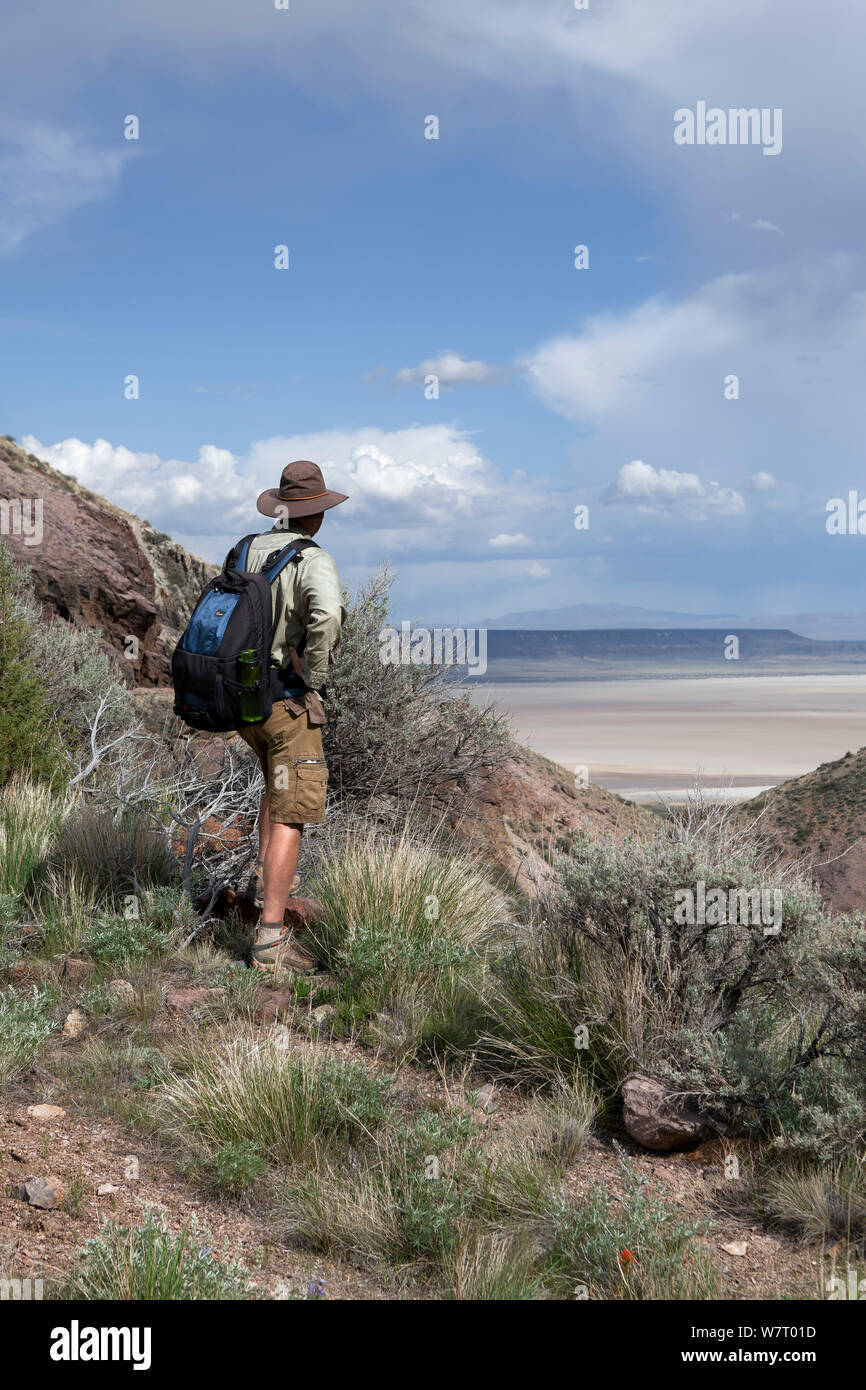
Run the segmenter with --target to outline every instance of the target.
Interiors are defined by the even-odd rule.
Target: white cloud
[[[724,205],[763,208],[756,230],[796,225],[802,242],[851,245],[862,220],[864,196],[849,176],[866,154],[859,55],[866,39],[866,9],[853,4],[835,6],[832,24],[815,24],[815,0],[728,0],[718,7],[686,0],[596,0],[589,11],[577,12],[568,0],[407,0],[334,0],[281,12],[235,0],[185,0],[177,5],[106,6],[105,0],[79,0],[72,6],[49,0],[45,5],[20,6],[4,21],[4,98],[10,111],[45,109],[46,95],[67,111],[77,88],[122,67],[131,52],[142,68],[214,81],[240,62],[254,71],[290,72],[294,86],[341,92],[340,105],[369,101],[369,93],[401,111],[392,127],[404,129],[403,116],[417,111],[418,91],[441,92],[443,103],[460,114],[461,141],[472,140],[490,83],[532,93],[536,110],[543,101],[555,108],[557,127],[595,148],[610,153],[619,181],[676,200],[700,223]],[[765,160],[748,158],[756,151],[676,148],[672,136],[674,111],[700,96],[727,106],[741,103],[783,108],[792,137],[768,187]],[[804,203],[802,191],[814,169],[819,173],[822,198]]]
[[[125,164],[130,155],[130,147],[121,143],[115,149],[100,149],[88,143],[84,136],[62,128],[41,125],[9,130],[0,141],[0,186],[4,190],[0,208],[0,251],[7,253],[16,249],[27,236],[53,223],[76,207],[109,196],[117,187]]]
[[[790,349],[801,342],[814,348],[817,339],[833,342],[845,335],[862,335],[863,316],[862,293],[853,288],[852,261],[837,256],[791,269],[729,274],[709,282],[676,304],[656,296],[621,314],[602,313],[588,319],[579,334],[562,334],[540,344],[522,363],[531,388],[548,406],[568,418],[601,421],[649,406],[655,397],[668,393],[665,409],[674,396],[681,412],[690,380],[705,382],[709,373],[717,371],[720,394],[723,374],[754,360],[757,352],[786,360]]]
[[[429,358],[414,367],[401,368],[393,377],[396,384],[424,385],[427,376],[434,375],[438,378],[440,386],[447,387],[458,385],[484,385],[501,379],[504,374],[503,369],[479,360],[465,360],[455,351],[446,351],[433,358]]]
[[[544,504],[526,480],[513,476],[508,483],[494,465],[477,450],[465,432],[449,425],[433,425],[388,432],[377,428],[277,437],[255,442],[243,456],[210,444],[201,447],[195,460],[163,459],[152,453],[138,453],[98,438],[92,445],[73,437],[48,446],[29,435],[23,442],[26,449],[123,508],[151,521],[159,529],[179,537],[209,559],[223,554],[225,538],[268,525],[254,507],[259,492],[278,483],[283,466],[294,459],[312,458],[321,466],[328,485],[350,496],[332,517],[338,526],[363,538],[375,536],[379,552],[412,553],[422,541],[449,553],[457,544],[476,550],[479,526],[494,528],[516,506],[527,512]]]
[[[550,568],[537,561],[532,561],[527,568],[527,573],[531,578],[539,580],[550,577],[551,572]]]
[[[764,232],[770,232],[784,235],[781,228],[775,224],[764,218],[759,218],[752,220],[744,219],[738,212],[734,211],[726,215],[726,220],[730,223],[737,225],[743,226],[749,229]]]
[[[764,492],[769,491],[776,487],[776,479],[770,472],[764,471],[760,471],[750,476],[749,481],[750,490],[756,492]]]
[[[722,488],[715,482],[704,483],[697,474],[670,469],[657,469],[641,460],[635,460],[620,468],[616,482],[604,494],[603,500],[612,503],[630,503],[645,512],[676,512],[691,520],[705,519],[708,514],[734,515],[746,510],[743,496],[731,488]]]
[[[529,544],[529,538],[521,533],[511,534],[505,533],[501,533],[490,538],[488,542],[489,546],[496,548],[518,548]]]

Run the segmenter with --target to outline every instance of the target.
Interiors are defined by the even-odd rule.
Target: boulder
[[[133,985],[129,981],[119,978],[112,980],[109,984],[108,989],[111,995],[118,1000],[124,1003],[133,1003],[135,999],[135,990]]]
[[[699,1109],[689,1097],[676,1092],[660,1079],[644,1073],[632,1073],[625,1080],[622,1087],[624,1124],[629,1137],[646,1148],[659,1152],[668,1151],[709,1139],[719,1133],[722,1127],[709,1115]]]
[[[259,999],[254,1011],[255,1020],[260,1023],[274,1023],[278,1021],[281,1014],[291,1013],[295,1005],[295,1000],[293,994],[286,990],[274,989],[260,989],[259,994]]]
[[[26,1202],[30,1205],[45,1210],[56,1208],[62,1203],[66,1195],[66,1190],[61,1178],[50,1175],[46,1177],[29,1178],[12,1189],[12,1196]]]
[[[165,1004],[168,1011],[178,1013],[186,1013],[198,1007],[207,1005],[224,996],[226,991],[223,987],[200,987],[174,988],[166,994]]]
[[[288,899],[284,917],[284,924],[297,932],[321,920],[323,913],[322,903],[310,898],[293,897]]]
[[[62,1107],[51,1104],[35,1104],[27,1107],[27,1112],[33,1119],[42,1120],[60,1119],[65,1117],[66,1112]]]
[[[77,984],[88,978],[95,970],[95,963],[84,958],[68,957],[64,961],[63,978],[71,984]]]
[[[63,1025],[62,1032],[65,1037],[74,1039],[80,1036],[87,1026],[87,1020],[86,1016],[80,1009],[74,1008],[66,1017]]]

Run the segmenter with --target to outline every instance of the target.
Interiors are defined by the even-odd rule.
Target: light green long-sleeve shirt
[[[291,670],[289,646],[297,647],[306,632],[302,678],[308,687],[319,692],[325,683],[331,654],[339,642],[346,615],[337,568],[331,556],[323,548],[305,548],[300,560],[289,562],[272,586],[273,612],[277,622],[272,651],[274,661],[281,667]],[[269,554],[282,548],[293,539],[309,536],[299,520],[285,528],[277,527],[256,537],[250,544],[247,567],[252,573],[261,570]]]

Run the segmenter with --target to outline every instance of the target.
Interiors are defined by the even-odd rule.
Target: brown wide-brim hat
[[[347,500],[347,495],[330,490],[326,486],[321,470],[315,463],[307,460],[299,460],[288,464],[283,470],[279,488],[266,489],[257,499],[257,510],[264,515],[272,517],[303,518],[317,514],[334,507]]]

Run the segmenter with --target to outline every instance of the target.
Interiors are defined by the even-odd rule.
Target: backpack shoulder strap
[[[245,571],[251,542],[256,538],[258,533],[251,533],[243,538],[228,552],[224,564],[224,570],[235,569],[239,571]]]
[[[269,582],[273,582],[288,564],[292,561],[296,562],[300,560],[304,551],[310,547],[318,548],[317,543],[310,538],[298,538],[280,550],[273,552],[268,556],[262,571]]]

